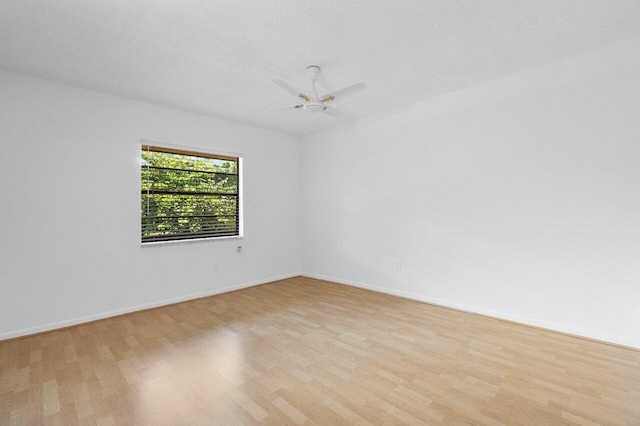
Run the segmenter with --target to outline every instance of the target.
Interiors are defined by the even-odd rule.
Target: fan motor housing
[[[325,106],[323,101],[317,100],[311,100],[309,101],[308,101],[303,104],[303,108],[306,112],[311,113],[315,113],[320,112],[326,109],[326,106]]]

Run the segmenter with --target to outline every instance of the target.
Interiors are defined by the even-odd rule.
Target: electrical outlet
[[[219,266],[217,262],[214,262],[213,265],[213,271],[215,272],[219,270]]]
[[[397,270],[401,270],[401,262],[400,260],[396,260],[394,264],[394,269]]]

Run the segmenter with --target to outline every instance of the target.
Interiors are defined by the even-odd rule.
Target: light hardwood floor
[[[226,294],[131,314],[30,337],[0,343],[0,425],[60,424],[115,425],[140,424],[482,424],[490,425],[545,424],[640,424],[640,352],[331,283],[299,277]]]

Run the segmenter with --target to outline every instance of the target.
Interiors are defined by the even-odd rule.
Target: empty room
[[[367,425],[640,425],[640,2],[635,0],[552,1],[302,1],[0,0],[0,425]]]

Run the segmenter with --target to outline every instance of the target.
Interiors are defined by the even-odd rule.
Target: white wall
[[[0,339],[31,333],[134,309],[299,274],[300,213],[299,138],[190,113],[74,88],[20,75],[2,72],[0,76]],[[140,139],[242,154],[244,161],[244,239],[149,247],[140,246],[139,156]],[[235,253],[236,245],[243,245],[242,254]],[[213,272],[213,262],[219,263],[219,272]]]
[[[302,156],[303,270],[306,275],[352,284],[603,340],[640,347],[640,77],[640,38],[636,38],[421,103],[397,113],[305,138]],[[394,270],[396,260],[401,260],[401,270]]]
[[[0,72],[0,340],[140,308],[298,274],[300,267],[297,256],[301,238],[305,274],[623,344],[640,347],[640,57],[640,38],[636,38],[425,102],[401,111],[302,139],[185,112],[70,87],[15,74]],[[245,164],[245,239],[141,248],[139,241],[139,139],[241,153]],[[219,272],[211,272],[214,261],[220,264]],[[396,260],[401,261],[402,270],[394,270]]]

